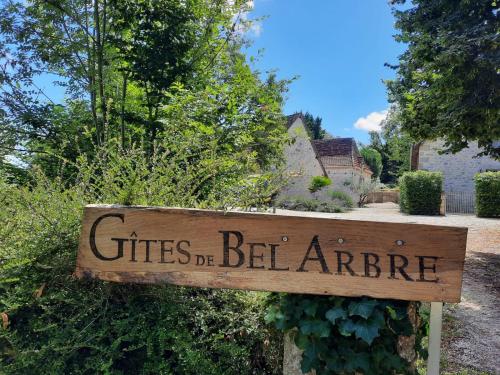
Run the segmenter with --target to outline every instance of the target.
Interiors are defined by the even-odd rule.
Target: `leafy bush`
[[[173,286],[150,286],[78,280],[73,277],[83,206],[88,203],[108,203],[208,207],[238,204],[244,206],[241,196],[252,197],[253,204],[267,199],[272,184],[262,184],[261,200],[245,191],[254,189],[256,182],[242,177],[242,164],[234,159],[219,157],[214,161],[208,138],[172,136],[171,144],[157,145],[158,152],[150,157],[140,149],[121,152],[118,144],[108,144],[99,151],[96,163],[80,158],[75,185],[66,188],[60,180],[51,181],[39,172],[32,177],[32,186],[24,187],[8,184],[0,176],[0,310],[4,323],[0,328],[0,373],[5,374],[215,374],[279,374],[282,351],[281,338],[264,324],[264,305],[267,293],[182,288]]]
[[[332,200],[342,206],[349,209],[353,207],[353,201],[350,195],[342,191],[330,191],[329,194]]]
[[[375,179],[379,177],[381,173],[383,168],[382,157],[379,151],[373,148],[369,147],[363,147],[360,151],[361,154],[373,173],[372,178]]]
[[[415,373],[414,365],[418,356],[425,358],[426,354],[421,345],[425,327],[418,313],[419,303],[393,300],[380,300],[365,298],[346,298],[327,296],[277,295],[270,305],[265,321],[273,324],[278,329],[285,332],[293,332],[295,343],[303,351],[301,368],[304,373],[315,369],[317,374],[334,374],[353,375],[360,372],[366,375],[391,374],[400,373],[410,374]],[[399,347],[399,337],[415,335],[415,348]]]
[[[500,172],[485,172],[476,174],[475,178],[476,202],[476,208],[477,216],[482,217],[500,217]]]
[[[315,192],[319,190],[323,187],[327,186],[331,184],[331,182],[330,178],[323,176],[316,176],[312,177],[311,182],[309,189],[311,192]]]
[[[277,202],[277,206],[284,209],[300,211],[307,211],[322,212],[337,213],[344,212],[344,208],[332,202],[323,201],[316,199],[310,199],[299,197],[282,198]]]
[[[443,179],[441,172],[415,171],[413,172],[405,172],[400,180],[400,207],[402,212],[415,215],[438,215],[440,210],[441,198]]]

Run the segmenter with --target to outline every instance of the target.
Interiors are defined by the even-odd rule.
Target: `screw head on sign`
[[[287,242],[288,241],[288,237],[286,236],[282,236],[282,240],[283,242]]]
[[[405,241],[401,240],[396,240],[395,243],[399,246],[400,246],[404,245]]]
[[[340,244],[344,243],[346,241],[342,238],[338,238],[337,242]]]

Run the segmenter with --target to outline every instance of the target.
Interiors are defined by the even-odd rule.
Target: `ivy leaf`
[[[317,310],[318,304],[316,301],[315,302],[311,302],[306,305],[304,309],[305,314],[312,317],[315,316]]]
[[[370,355],[367,353],[356,353],[355,356],[356,365],[356,369],[361,370],[365,373],[369,371],[370,367]]]
[[[303,356],[301,362],[301,370],[303,374],[310,372],[313,368],[313,367],[315,360],[309,357],[307,357]]]
[[[367,300],[363,300],[358,302],[354,301],[350,303],[348,308],[349,312],[349,316],[357,315],[367,319],[369,318],[378,302],[377,300]]]
[[[388,311],[389,315],[391,318],[391,319],[396,320],[397,318],[397,314],[395,309],[391,306],[387,306],[386,309]]]
[[[371,345],[374,339],[379,336],[379,327],[377,323],[372,320],[367,320],[365,321],[360,321],[356,323],[354,327],[355,331],[356,338],[362,339],[364,341],[369,345]]]
[[[334,373],[340,372],[342,371],[344,367],[342,359],[337,354],[335,351],[331,351],[329,352],[330,356],[325,359],[327,369],[336,372]]]
[[[309,341],[308,336],[303,334],[299,331],[298,331],[295,336],[295,337],[294,341],[296,346],[301,349],[304,350],[309,343]]]
[[[399,370],[403,369],[405,364],[402,358],[394,354],[390,354],[388,355],[387,355],[385,360],[386,362],[386,367],[393,369]]]
[[[347,314],[344,308],[340,307],[335,307],[333,308],[332,308],[326,312],[325,316],[331,323],[335,325],[337,319],[340,318],[344,319],[347,318]]]
[[[349,319],[348,319],[341,321],[341,322],[338,328],[341,335],[345,336],[349,336],[354,332],[356,328],[356,324],[351,320]]]
[[[330,334],[330,327],[327,321],[317,320],[304,320],[299,323],[300,329],[302,333],[307,335],[312,334],[319,337],[328,337]]]
[[[383,311],[376,309],[372,314],[370,318],[373,322],[381,328],[385,327],[386,323],[385,318]]]

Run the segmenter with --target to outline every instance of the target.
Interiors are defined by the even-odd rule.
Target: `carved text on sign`
[[[229,213],[198,210],[88,206],[85,214],[77,267],[77,275],[96,277],[107,280],[123,282],[166,282],[184,285],[343,295],[365,295],[388,298],[455,301],[459,298],[467,229],[409,224],[354,221],[257,214]]]

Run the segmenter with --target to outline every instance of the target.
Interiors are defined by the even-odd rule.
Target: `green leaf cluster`
[[[375,149],[370,147],[361,147],[360,152],[363,157],[365,161],[373,172],[372,178],[375,179],[379,178],[381,173],[383,169],[382,158],[381,154]]]
[[[310,183],[309,189],[311,192],[315,192],[326,186],[332,185],[331,184],[331,179],[325,176],[313,176]]]
[[[411,148],[413,141],[406,131],[403,130],[401,125],[402,119],[401,112],[397,105],[392,105],[389,109],[386,118],[383,120],[381,132],[370,132],[370,142],[369,147],[379,152],[381,156],[382,168],[380,175],[380,182],[386,184],[396,184],[399,177],[405,172],[410,170],[410,158]]]
[[[402,212],[414,215],[439,215],[441,202],[441,197],[443,181],[443,176],[441,172],[415,171],[411,172],[405,172],[400,179],[400,207]]]
[[[370,299],[366,298],[345,298],[329,296],[283,295],[275,295],[271,301],[265,319],[281,331],[293,333],[295,344],[303,351],[301,367],[303,373],[315,370],[318,375],[329,374],[354,374],[360,372],[367,375],[413,373],[413,365],[399,355],[397,349],[398,337],[419,334],[415,351],[421,351],[420,340],[423,333],[422,326],[413,326],[408,315],[409,302]]]
[[[155,145],[155,152],[151,155],[140,146],[123,151],[119,142],[111,141],[97,150],[97,159],[81,155],[77,158],[75,184],[68,186],[67,181],[47,178],[43,173],[33,171],[28,187],[8,183],[0,174],[0,314],[0,373],[5,374],[242,374],[279,374],[282,355],[281,337],[263,322],[267,293],[185,288],[163,285],[149,286],[78,280],[73,277],[83,208],[87,203],[129,204],[223,208],[262,205],[275,192],[276,184],[271,175],[248,176],[248,164],[256,162],[242,153],[228,152],[218,147],[216,137],[189,122],[180,132],[169,132],[172,136]]]
[[[476,174],[474,179],[475,183],[476,199],[476,208],[477,216],[482,217],[500,217],[500,172],[484,172]]]
[[[500,86],[498,36],[499,23],[498,16],[498,2],[490,0],[415,0],[410,3],[403,0],[394,0],[393,13],[396,19],[396,27],[400,32],[395,38],[407,47],[394,68],[397,73],[396,79],[386,82],[390,100],[398,105],[401,112],[401,128],[418,141],[439,138],[444,139],[447,151],[455,153],[467,147],[468,143],[477,141],[479,146],[484,149],[484,153],[499,158],[500,148],[494,142],[500,138],[500,92],[497,88]]]
[[[7,58],[5,68],[0,73],[0,151],[0,167],[4,162],[4,153],[14,155],[28,167],[38,165],[49,176],[73,180],[78,171],[73,167],[79,155],[96,156],[96,150],[111,141],[118,141],[124,150],[141,146],[151,157],[162,138],[172,136],[172,131],[183,132],[196,123],[199,129],[218,138],[219,149],[236,153],[245,151],[258,167],[274,166],[281,155],[280,140],[286,137],[285,120],[282,114],[283,96],[290,81],[277,79],[274,74],[263,75],[251,68],[242,48],[246,43],[244,31],[252,22],[243,16],[250,9],[246,1],[215,1],[195,0],[189,1],[87,0],[70,0],[42,2],[16,1],[0,3],[0,49]],[[53,84],[64,99],[54,99],[35,84],[39,79],[54,80]],[[262,172],[256,168],[251,172],[257,174]]]
[[[322,118],[318,117],[319,116],[314,117],[311,113],[307,112],[304,115],[304,124],[308,133],[309,137],[313,140],[324,139],[327,134],[326,130],[322,126]]]

